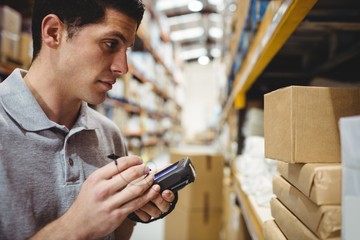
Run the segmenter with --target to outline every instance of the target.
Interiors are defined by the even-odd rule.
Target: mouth
[[[102,80],[97,81],[101,84],[106,91],[111,90],[113,85],[115,82],[116,81],[108,80],[110,81]]]

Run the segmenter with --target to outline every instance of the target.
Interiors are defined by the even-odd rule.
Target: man
[[[35,0],[33,15],[33,30],[34,52],[33,61],[29,71],[17,69],[0,85],[0,239],[129,239],[134,223],[128,217],[130,213],[135,213],[140,220],[146,221],[168,211],[175,196],[171,191],[166,190],[160,194],[158,185],[152,185],[153,174],[138,156],[127,156],[126,147],[118,129],[112,122],[87,106],[87,103],[98,105],[105,100],[107,91],[111,89],[118,76],[124,74],[128,71],[126,52],[134,43],[136,32],[142,19],[144,7],[140,0]],[[106,157],[110,154],[122,156],[114,161]]]

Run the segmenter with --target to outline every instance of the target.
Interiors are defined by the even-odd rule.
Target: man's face
[[[105,20],[101,23],[89,25],[84,27],[69,40],[66,35],[62,38],[62,42],[58,52],[56,62],[55,61],[57,75],[64,91],[65,96],[72,100],[82,100],[94,104],[98,104],[104,101],[106,94],[112,87],[115,82],[118,75],[125,74],[128,70],[126,50],[134,44],[137,26],[136,21],[125,15],[114,10],[107,10]]]

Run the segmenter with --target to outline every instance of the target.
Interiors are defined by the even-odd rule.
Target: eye
[[[118,41],[114,40],[108,40],[104,42],[106,46],[108,49],[113,51],[117,49],[119,45]]]

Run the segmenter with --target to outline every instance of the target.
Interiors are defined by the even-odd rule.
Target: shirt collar
[[[28,72],[21,69],[15,69],[4,82],[1,83],[2,87],[0,87],[0,102],[8,114],[23,128],[28,131],[39,131],[55,127],[68,132],[67,128],[52,121],[48,118],[38,103],[25,83],[23,77]],[[79,127],[83,129],[93,129],[97,128],[97,124],[89,119],[89,108],[86,102],[83,102],[79,116],[74,126],[74,127]]]

